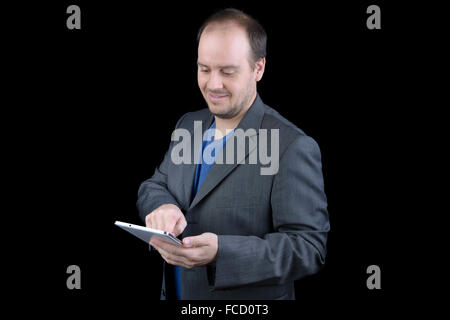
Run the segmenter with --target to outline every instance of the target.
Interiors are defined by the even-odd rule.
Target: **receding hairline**
[[[251,56],[252,54],[252,50],[249,38],[245,28],[237,23],[238,22],[227,20],[229,21],[214,21],[207,25],[203,31],[200,40],[204,35],[209,34],[216,32],[219,34],[221,33],[221,30],[229,29],[233,29],[240,30],[244,36],[246,40],[248,53],[248,61],[252,66],[252,60]],[[223,65],[219,68],[236,68],[239,66],[233,65]],[[206,65],[198,61],[197,60],[197,64],[200,65],[206,66]],[[200,46],[200,41],[199,44]]]
[[[227,20],[225,21],[213,21],[207,24],[203,30],[200,39],[204,34],[222,30],[231,29],[237,29],[243,32],[245,35],[248,41],[249,41],[248,33],[245,28],[245,27],[240,24],[239,22],[232,20]]]
[[[202,36],[206,33],[217,31],[228,28],[236,28],[243,31],[250,50],[249,57],[249,62],[253,69],[255,62],[262,58],[266,57],[266,49],[267,35],[261,24],[254,18],[248,14],[243,12],[243,11],[232,8],[227,8],[219,11],[208,17],[201,26],[197,34],[197,43],[199,46]]]

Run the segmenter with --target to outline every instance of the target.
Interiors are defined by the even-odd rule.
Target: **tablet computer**
[[[182,244],[180,240],[173,236],[169,233],[165,231],[149,228],[124,222],[116,221],[115,224],[117,226],[132,234],[147,243],[149,243],[153,236],[163,241],[173,244],[177,245],[182,246]]]

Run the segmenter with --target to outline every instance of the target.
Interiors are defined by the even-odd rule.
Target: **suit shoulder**
[[[205,109],[202,109],[185,113],[178,121],[178,123],[177,127],[179,126],[183,127],[187,124],[193,123],[193,122],[197,120],[199,121],[203,121],[209,118],[210,117],[210,113],[208,108],[203,108]]]
[[[289,146],[300,146],[301,149],[305,151],[310,150],[314,150],[315,151],[320,150],[317,142],[294,124],[284,117],[276,110],[266,105],[263,106],[265,110],[261,128],[266,129],[279,129],[280,149],[280,154],[282,154],[286,151]]]
[[[276,110],[266,105],[263,106],[265,107],[263,120],[261,126],[262,129],[279,129],[280,138],[289,140],[291,141],[295,139],[303,136],[307,136],[304,131],[299,128],[294,124],[284,117]]]
[[[181,116],[177,122],[176,128],[180,128],[191,127],[195,120],[203,121],[209,118],[210,114],[208,108],[204,108],[196,111],[191,111],[186,113]]]

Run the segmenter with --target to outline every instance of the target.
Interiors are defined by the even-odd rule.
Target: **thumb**
[[[196,247],[200,246],[205,245],[205,240],[203,235],[201,235],[197,236],[187,237],[183,239],[183,243],[185,247]]]

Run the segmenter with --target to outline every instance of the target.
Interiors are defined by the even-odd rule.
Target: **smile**
[[[224,98],[228,96],[229,95],[214,95],[209,93],[208,96],[211,101],[215,102],[219,102],[223,100]]]

